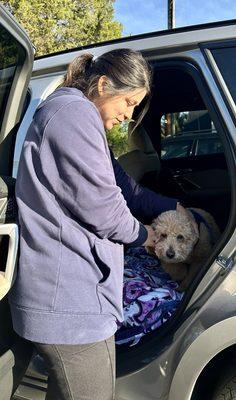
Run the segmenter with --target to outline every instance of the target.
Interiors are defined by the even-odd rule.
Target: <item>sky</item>
[[[136,34],[148,32],[162,30],[167,28],[167,8],[168,0],[116,0],[114,4],[115,12],[115,19],[123,24],[123,36],[135,35]],[[236,0],[175,0],[175,13],[176,27],[185,26],[230,19],[236,19]]]

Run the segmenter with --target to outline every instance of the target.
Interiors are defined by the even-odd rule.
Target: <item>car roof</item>
[[[109,44],[113,44],[121,42],[123,43],[132,41],[133,40],[150,38],[160,36],[179,33],[198,31],[211,28],[220,27],[224,27],[229,26],[236,25],[236,19],[231,19],[229,20],[212,22],[201,24],[192,25],[183,27],[178,27],[170,29],[167,29],[159,31],[154,31],[130,36],[126,36],[121,38],[113,39],[96,43],[85,45],[79,46],[75,48],[60,51],[36,57],[35,59],[38,60],[49,56],[53,56],[67,53],[73,51],[80,50],[89,49],[97,47],[105,46]]]
[[[40,70],[45,70],[54,68],[64,70],[70,61],[78,54],[92,50],[95,57],[100,55],[107,51],[114,49],[114,45],[117,48],[121,48],[126,47],[141,51],[149,55],[157,50],[160,51],[166,51],[167,47],[177,50],[178,48],[185,49],[191,48],[200,44],[198,43],[205,43],[224,39],[227,40],[235,38],[236,34],[236,19],[226,21],[221,21],[217,22],[191,26],[153,32],[121,38],[103,42],[90,44],[67,50],[38,57],[36,57],[34,65],[33,73],[38,74]]]

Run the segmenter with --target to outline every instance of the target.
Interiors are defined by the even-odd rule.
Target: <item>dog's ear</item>
[[[196,244],[199,239],[200,232],[199,231],[197,224],[196,225],[192,224],[191,225],[191,229],[192,233],[193,243]]]
[[[182,208],[178,211],[180,212],[187,217],[191,224],[191,228],[194,236],[195,239],[196,237],[196,242],[199,238],[199,231],[198,226],[196,222],[192,213],[187,209],[183,207],[180,207]]]

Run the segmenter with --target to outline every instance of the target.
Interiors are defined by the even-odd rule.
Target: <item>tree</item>
[[[187,112],[179,112],[177,113],[168,113],[163,115],[161,119],[161,135],[163,138],[171,135],[172,136],[183,132],[185,124],[188,118],[189,113]]]
[[[111,130],[107,131],[107,138],[109,146],[112,150],[116,158],[123,154],[127,152],[129,148],[128,131],[128,123],[123,122],[123,123],[115,125],[113,127]]]
[[[2,2],[11,12],[25,29],[36,48],[36,56],[86,45],[115,38],[121,37],[122,31],[122,24],[113,20],[114,16],[114,0],[23,0],[10,0]]]

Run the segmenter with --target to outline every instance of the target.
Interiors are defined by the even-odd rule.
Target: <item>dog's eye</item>
[[[167,234],[162,233],[160,236],[161,239],[165,239],[167,236]]]
[[[177,240],[181,241],[184,240],[184,236],[180,234],[178,235],[177,236]]]

